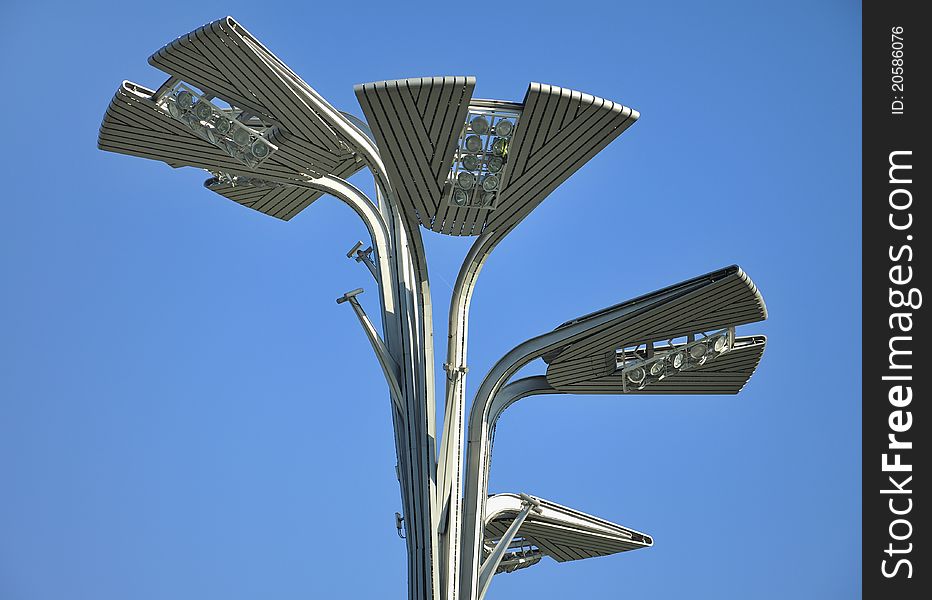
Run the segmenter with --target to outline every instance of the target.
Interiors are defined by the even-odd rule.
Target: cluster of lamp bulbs
[[[472,206],[487,208],[493,208],[501,182],[501,175],[506,163],[509,143],[515,127],[515,117],[505,117],[493,115],[471,114],[460,142],[458,157],[459,169],[454,165],[455,174],[451,202],[455,206],[469,206],[472,198]]]
[[[675,373],[696,368],[701,366],[723,354],[727,353],[732,347],[734,335],[733,330],[727,329],[703,337],[698,340],[690,342],[684,346],[676,347],[647,359],[637,361],[624,367],[622,371],[623,384],[626,390],[629,385],[639,390],[651,383],[659,381]]]
[[[230,185],[234,187],[239,186],[249,186],[257,188],[274,188],[283,187],[282,183],[272,181],[258,178],[221,172],[212,172],[216,178],[216,182]]]
[[[164,98],[164,107],[170,116],[188,126],[196,135],[206,140],[249,167],[255,167],[278,149],[260,134],[236,120],[228,117],[224,112],[207,100],[184,88],[179,88]]]
[[[509,573],[532,566],[540,561],[543,557],[544,553],[541,549],[531,545],[525,541],[521,543],[519,547],[510,549],[511,551],[504,553],[502,560],[496,570],[496,574],[503,573]],[[486,542],[484,552],[486,557],[490,554],[494,548],[494,544]]]

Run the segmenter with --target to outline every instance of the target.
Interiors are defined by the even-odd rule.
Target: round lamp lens
[[[482,182],[482,186],[485,191],[490,192],[496,190],[499,184],[499,180],[497,176],[493,175],[489,175],[484,178]]]
[[[214,125],[218,133],[222,135],[227,135],[230,131],[232,127],[232,123],[228,119],[221,117],[216,122]]]
[[[489,171],[493,173],[497,173],[501,171],[504,165],[504,161],[501,157],[495,156],[490,158],[488,162],[488,167]]]
[[[185,90],[183,90],[178,93],[176,97],[176,101],[182,110],[187,110],[191,108],[194,103],[194,99],[193,94]]]
[[[172,100],[167,103],[168,113],[173,117],[177,119],[181,119],[183,112],[179,106],[178,107],[177,101]]]
[[[468,200],[468,195],[464,190],[460,189],[455,189],[453,193],[453,203],[457,206],[465,206]]]
[[[499,156],[503,156],[506,151],[506,142],[503,138],[498,138],[493,141],[492,147],[492,153]]]
[[[512,122],[508,120],[501,120],[496,124],[495,129],[495,134],[499,136],[506,137],[512,133],[514,126]]]
[[[482,142],[481,138],[475,135],[469,135],[465,140],[465,146],[468,151],[472,153],[478,152],[482,150]]]
[[[464,156],[462,160],[462,164],[464,168],[471,171],[478,170],[480,166],[480,162],[479,157],[473,154],[469,154]]]
[[[256,140],[251,147],[251,151],[254,156],[259,159],[265,158],[269,155],[270,151],[269,147],[265,144],[263,140]]]
[[[494,204],[495,196],[495,192],[483,192],[481,199],[481,205],[485,207],[490,207]]]
[[[472,173],[466,172],[460,172],[457,177],[457,183],[461,188],[469,190],[473,188],[476,182],[476,177]]]
[[[248,130],[240,127],[235,130],[233,134],[233,139],[235,143],[241,146],[248,144],[250,137]]]
[[[721,352],[725,349],[727,342],[726,336],[720,336],[714,341],[713,348],[715,352]]]
[[[626,376],[631,383],[638,384],[642,383],[645,379],[646,373],[644,369],[639,367],[629,371],[628,371]]]
[[[690,348],[689,353],[692,358],[697,360],[704,356],[707,353],[708,349],[707,345],[704,343],[699,343]]]
[[[663,363],[660,361],[655,361],[651,366],[649,371],[652,376],[659,376],[663,371]]]
[[[209,119],[212,113],[211,106],[206,101],[200,100],[194,107],[194,112],[197,117],[202,120],[206,120]]]
[[[480,135],[485,135],[489,130],[489,123],[487,119],[481,116],[478,116],[471,121],[470,124],[471,130]]]
[[[678,369],[681,368],[685,359],[685,354],[682,352],[678,352],[671,358],[671,363],[674,369]]]

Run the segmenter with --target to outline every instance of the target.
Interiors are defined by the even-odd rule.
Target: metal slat
[[[391,81],[385,83],[384,101],[388,103],[400,126],[393,130],[397,145],[409,154],[404,158],[411,184],[406,188],[411,194],[420,211],[431,215],[434,198],[440,196],[440,189],[436,182],[436,175],[430,170],[430,157],[434,151],[434,147],[417,115],[416,110],[410,110],[414,100],[403,85],[404,81]]]
[[[317,145],[329,150],[336,148],[332,132],[327,136],[328,128],[320,121],[319,117],[298,99],[295,94],[275,72],[256,55],[255,51],[243,42],[236,33],[226,28],[226,18],[194,31],[202,51],[211,51],[215,60],[223,65],[233,77],[228,77],[231,84],[252,85],[251,92],[273,117],[284,125],[285,129],[308,139]]]
[[[295,150],[309,159],[299,165],[302,170],[312,166],[323,172],[331,172],[342,160],[333,153],[339,149],[334,140],[335,135],[306,104],[299,100],[290,85],[299,85],[299,82],[286,82],[265,63],[264,58],[291,73],[274,55],[258,57],[256,48],[249,47],[237,32],[225,30],[226,20],[221,20],[201,28],[163,48],[150,59],[151,63],[243,108],[272,118],[282,123]],[[202,69],[184,68],[165,59],[173,54],[199,58]],[[223,75],[227,83],[221,84],[207,73]],[[301,138],[302,134],[311,136],[316,142]],[[307,128],[308,117],[316,127]],[[254,45],[264,49],[259,42],[249,39]],[[241,87],[237,88],[234,82],[239,82]],[[246,87],[251,82],[254,89]]]
[[[447,134],[442,136],[446,143],[439,141],[435,154],[435,159],[432,163],[441,163],[437,169],[438,175],[438,183],[442,185],[453,162],[453,156],[460,131],[463,126],[468,110],[468,100],[465,106],[450,106],[457,97],[456,91],[459,78],[453,78],[452,83],[447,81],[439,94],[439,107],[431,125],[432,131],[439,131]],[[434,201],[434,214],[436,214],[431,227],[433,231],[450,235],[456,235],[456,228],[462,213],[469,209],[452,206],[439,195]],[[444,215],[438,215],[442,209]],[[461,96],[458,101],[463,101]]]
[[[270,62],[282,67],[279,60],[257,43],[250,43],[235,32],[229,32],[231,44],[224,47],[228,55],[238,57],[242,65],[258,75],[254,81],[263,83],[268,95],[267,100],[277,108],[287,109],[290,119],[293,119],[293,128],[286,127],[308,139],[312,143],[334,154],[344,154],[337,141],[337,135],[309,105],[296,94],[292,86],[307,85],[287,68],[281,68],[293,81],[287,81],[268,64]],[[215,26],[218,30],[226,32],[226,23]]]
[[[502,184],[504,190],[508,188],[512,174],[522,174],[531,152],[522,152],[521,149],[525,147],[533,147],[534,136],[539,128],[542,112],[545,108],[547,98],[543,89],[550,87],[537,83],[530,83],[526,94],[520,123],[513,139],[514,149],[514,159]]]
[[[548,137],[558,134],[560,131],[553,131],[554,127],[554,118],[560,99],[562,92],[562,88],[551,86],[547,86],[547,100],[540,115],[540,125],[535,131],[535,137],[529,150],[528,163],[532,160],[537,152],[546,145]]]
[[[521,220],[548,195],[584,164],[622,133],[634,122],[633,111],[621,106],[623,110],[616,126],[609,129],[605,127],[603,122],[598,120],[588,123],[572,122],[542,150],[543,155],[533,157],[533,163],[517,176],[511,171],[507,176],[507,180],[503,182],[503,192],[499,202],[505,210],[497,210],[491,215],[487,225],[496,228]],[[610,122],[616,119],[606,119]]]
[[[734,326],[765,319],[766,315],[759,294],[753,293],[736,274],[726,279],[710,284],[703,289],[690,292],[681,297],[663,303],[658,306],[649,308],[635,316],[627,315],[618,322],[588,337],[585,341],[567,349],[554,362],[596,352],[616,346],[659,339],[667,339],[691,333],[729,326]],[[715,309],[709,314],[707,306],[719,303],[730,303],[734,301],[735,305],[728,311]]]
[[[269,112],[251,92],[245,93],[234,85],[228,78],[223,76],[223,71],[212,64],[195,45],[196,41],[192,32],[172,42],[149,57],[149,64],[218,97],[223,98],[231,104],[255,114],[270,118]]]
[[[433,208],[441,195],[440,174],[431,170],[431,159],[438,141],[427,128],[429,145],[425,146],[421,136],[421,143],[414,143],[405,130],[416,126],[411,113],[418,114],[413,99],[409,101],[410,106],[405,106],[405,99],[396,91],[400,82],[390,81],[365,84],[356,87],[357,96],[380,147],[387,149],[383,156],[398,199],[408,210],[416,213],[421,224],[429,228],[435,212]],[[442,108],[439,102],[433,106],[428,105],[427,110]],[[426,128],[428,121],[422,118],[419,127]],[[432,80],[431,86],[437,86],[437,80]],[[411,83],[420,85],[421,79]],[[445,80],[440,79],[441,86]]]

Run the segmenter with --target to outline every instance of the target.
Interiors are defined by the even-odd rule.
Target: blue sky
[[[366,231],[347,207],[325,197],[287,224],[251,211],[202,189],[203,172],[97,151],[96,135],[104,109],[123,78],[154,87],[165,79],[145,59],[169,40],[230,13],[334,104],[361,115],[351,87],[360,82],[421,75],[475,75],[479,97],[521,100],[529,80],[557,84],[622,102],[642,112],[641,120],[555,192],[501,244],[482,273],[472,309],[469,390],[474,392],[484,372],[513,345],[575,316],[737,262],[764,293],[771,319],[738,331],[770,336],[762,365],[741,395],[716,397],[544,397],[511,407],[499,423],[491,481],[492,492],[529,492],[649,533],[657,540],[653,549],[565,564],[546,560],[534,568],[495,578],[489,597],[850,598],[860,594],[860,136],[860,6],[852,2],[511,3],[497,7],[446,5],[199,2],[181,4],[4,2],[0,8],[4,128],[0,276],[0,599],[13,600],[404,598],[404,549],[394,530],[393,513],[400,509],[387,394],[372,353],[349,308],[333,303],[347,289],[372,286],[366,271],[343,255]],[[445,340],[445,306],[468,241],[427,233],[438,340]]]

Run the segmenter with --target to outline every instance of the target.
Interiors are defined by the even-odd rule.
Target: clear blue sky
[[[546,560],[535,568],[495,578],[489,598],[853,598],[860,593],[860,7],[850,2],[722,2],[434,4],[222,2],[61,4],[11,1],[0,6],[4,125],[2,213],[0,223],[0,600],[404,598],[405,553],[392,519],[400,508],[387,393],[372,353],[350,310],[333,300],[349,288],[372,286],[366,271],[343,255],[366,232],[348,208],[325,197],[287,224],[245,209],[201,188],[205,173],[96,150],[97,129],[108,102],[123,78],[154,87],[165,79],[145,59],[173,38],[230,13],[336,106],[361,114],[351,89],[354,83],[420,75],[476,75],[477,96],[521,100],[529,81],[554,83],[622,102],[642,112],[640,121],[554,193],[498,248],[481,276],[472,311],[470,392],[498,357],[519,342],[580,314],[737,262],[764,293],[771,320],[739,330],[770,336],[762,365],[741,395],[716,397],[551,397],[521,403],[504,414],[496,440],[491,490],[532,493],[652,534],[657,544],[648,550],[564,564]],[[469,241],[426,233],[441,343],[450,288]]]

